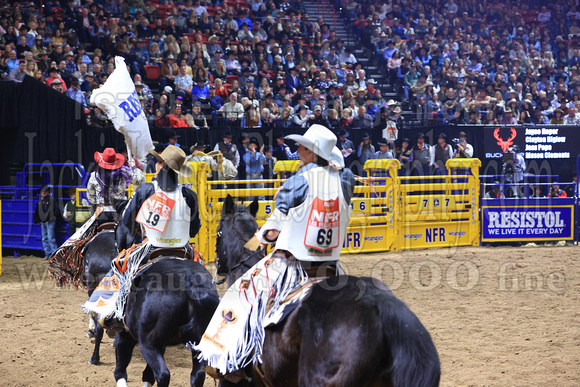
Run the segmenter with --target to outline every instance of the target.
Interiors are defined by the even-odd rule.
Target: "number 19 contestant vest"
[[[158,247],[184,247],[189,241],[189,233],[191,213],[190,208],[186,205],[182,193],[182,188],[179,184],[174,191],[168,192],[163,192],[154,180],[155,193],[143,203],[135,220],[144,226],[146,236],[152,245]]]

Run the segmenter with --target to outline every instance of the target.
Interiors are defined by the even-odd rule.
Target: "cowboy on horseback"
[[[97,170],[91,173],[87,185],[87,197],[93,207],[94,213],[68,240],[53,253],[49,260],[49,270],[52,276],[59,285],[67,283],[77,286],[84,286],[84,275],[83,252],[86,246],[99,231],[113,229],[117,220],[117,211],[115,207],[126,204],[125,190],[129,184],[138,185],[146,181],[143,172],[135,166],[133,162],[128,163],[123,155],[115,152],[114,148],[107,148],[102,152],[95,152],[94,159],[97,164]]]
[[[179,176],[190,177],[194,171],[186,160],[186,155],[180,148],[170,145],[160,154],[152,150],[150,152],[158,161],[156,166],[157,174],[153,182],[140,185],[126,206],[117,228],[117,243],[119,250],[124,249],[112,263],[112,270],[103,280],[103,289],[110,290],[110,283],[117,281],[119,290],[114,295],[108,294],[108,299],[114,301],[114,305],[101,301],[98,287],[85,305],[85,312],[98,314],[104,327],[110,329],[121,329],[125,303],[132,282],[142,265],[156,257],[167,256],[193,259],[196,255],[188,240],[197,234],[201,226],[198,210],[197,195],[190,189],[179,184]],[[134,244],[139,233],[144,233],[144,242],[138,245]]]
[[[206,373],[218,378],[224,378],[235,382],[245,377],[243,367],[261,363],[261,351],[264,335],[264,328],[269,324],[275,324],[281,321],[276,312],[289,295],[311,277],[322,277],[337,274],[340,254],[350,216],[350,203],[355,183],[353,173],[348,169],[338,172],[339,168],[344,166],[342,160],[335,160],[333,153],[337,139],[331,131],[320,125],[313,125],[303,135],[292,135],[285,137],[299,144],[300,170],[283,184],[276,197],[276,209],[262,228],[257,231],[256,238],[263,244],[275,244],[275,250],[239,278],[226,292],[200,343],[193,347],[207,363]]]
[[[100,225],[111,222],[115,222],[117,217],[116,204],[126,202],[125,190],[129,184],[133,184],[137,186],[145,182],[145,177],[142,171],[134,165],[134,161],[128,162],[121,153],[116,153],[113,148],[107,148],[102,152],[95,152],[94,159],[98,166],[97,170],[91,173],[87,185],[87,198],[92,205],[93,209],[100,208],[97,218],[97,223]]]

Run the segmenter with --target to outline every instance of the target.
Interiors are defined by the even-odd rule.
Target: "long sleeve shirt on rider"
[[[309,170],[319,166],[313,162],[301,168],[294,176],[293,176],[286,181],[281,188],[276,199],[276,208],[285,214],[288,214],[289,209],[298,206],[305,201],[309,191],[309,188],[307,180],[301,174]],[[347,203],[350,203],[355,184],[354,175],[350,169],[346,168],[342,170],[341,177],[341,184],[344,198]]]
[[[127,248],[131,246],[136,232],[140,225],[136,222],[136,218],[143,203],[156,192],[153,183],[146,183],[139,186],[131,198],[124,211],[122,218],[117,227],[117,242],[119,249]],[[190,237],[194,237],[198,232],[201,227],[201,223],[198,210],[198,204],[197,195],[190,189],[184,186],[180,187],[187,206],[190,208],[191,214],[190,228],[189,233]],[[177,189],[175,185],[166,183],[162,177],[160,180],[159,176],[167,172],[161,171],[158,175],[158,182],[162,190],[170,190]]]

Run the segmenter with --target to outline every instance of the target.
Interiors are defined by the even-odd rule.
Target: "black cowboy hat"
[[[340,129],[337,134],[337,136],[342,137],[348,137],[349,135],[349,133],[344,129]]]
[[[370,139],[370,135],[369,134],[365,132],[362,137],[363,140]]]
[[[388,145],[388,142],[386,138],[382,138],[382,139],[378,141],[378,145]]]

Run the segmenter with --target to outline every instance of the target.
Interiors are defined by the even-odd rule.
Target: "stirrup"
[[[115,332],[123,332],[125,329],[124,325],[122,321],[115,318],[110,318],[106,319],[104,318],[100,318],[99,320],[99,324],[105,329],[109,331],[109,330]]]
[[[251,380],[245,372],[244,370],[239,370],[223,375],[215,368],[210,366],[204,366],[204,372],[211,377],[217,380],[226,381],[232,382],[232,383],[236,384],[243,380]]]

